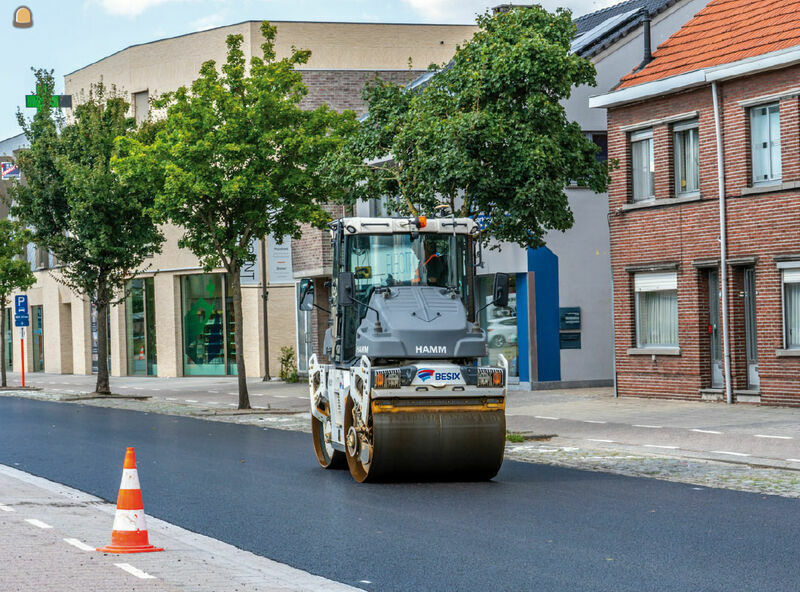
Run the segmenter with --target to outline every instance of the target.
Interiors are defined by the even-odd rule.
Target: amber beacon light
[[[14,12],[14,16],[13,23],[14,27],[21,28],[28,28],[32,27],[33,23],[33,19],[31,10],[26,6],[19,6]]]

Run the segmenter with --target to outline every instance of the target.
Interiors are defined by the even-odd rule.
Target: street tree
[[[339,114],[325,106],[304,111],[299,104],[308,91],[296,66],[307,63],[311,52],[293,49],[290,56],[277,60],[274,45],[276,29],[265,21],[260,28],[264,39],[261,57],[254,56],[247,65],[242,48],[243,36],[230,34],[227,39],[227,59],[218,71],[215,61],[205,62],[190,88],[182,87],[159,98],[155,107],[168,110],[164,125],[149,147],[127,137],[118,141],[119,154],[114,166],[128,182],[141,184],[155,192],[154,212],[158,220],[181,226],[184,233],[178,244],[196,254],[207,273],[220,266],[226,270],[234,307],[235,349],[240,409],[250,408],[243,351],[242,293],[239,276],[243,265],[254,260],[253,241],[271,235],[279,240],[286,235],[298,237],[302,223],[324,226],[329,216],[320,206],[330,198],[323,183],[320,164],[323,158],[339,147],[342,133],[348,132],[356,125],[353,113]]]
[[[18,221],[9,219],[0,219],[0,337],[0,369],[0,379],[2,388],[7,386],[6,366],[5,361],[7,356],[5,335],[7,330],[5,310],[11,295],[14,291],[24,291],[31,287],[36,281],[26,257],[27,244],[31,241],[31,233],[21,225]]]
[[[124,181],[112,170],[111,161],[117,137],[135,137],[137,133],[135,120],[128,116],[129,104],[125,99],[101,84],[93,85],[86,100],[73,108],[74,122],[64,126],[50,105],[53,88],[52,71],[36,70],[37,88],[41,97],[41,107],[29,122],[19,113],[18,119],[30,144],[19,156],[19,166],[27,182],[17,185],[12,193],[14,214],[32,229],[34,242],[50,251],[59,262],[58,268],[50,271],[54,278],[91,302],[97,310],[97,394],[110,394],[108,366],[107,319],[109,306],[124,298],[126,282],[137,274],[147,257],[160,250],[163,236],[150,215],[153,200],[152,193],[145,185]]]
[[[608,164],[597,159],[598,147],[584,136],[579,125],[568,120],[563,104],[577,85],[595,85],[595,69],[591,62],[569,51],[576,30],[569,11],[560,9],[553,14],[536,5],[513,7],[496,15],[484,14],[478,18],[479,32],[458,50],[450,63],[430,69],[435,73],[423,86],[410,90],[391,82],[376,80],[364,90],[370,113],[358,130],[329,161],[329,182],[347,188],[346,202],[384,197],[398,213],[432,215],[436,207],[445,204],[458,215],[483,217],[487,226],[485,236],[534,248],[543,245],[546,231],[570,229],[574,221],[564,189],[573,182],[602,193],[609,182]]]

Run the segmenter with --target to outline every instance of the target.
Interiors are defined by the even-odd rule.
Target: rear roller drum
[[[323,468],[330,469],[342,469],[346,467],[346,462],[344,453],[334,449],[331,443],[331,423],[329,419],[324,423],[312,415],[312,433],[314,448],[319,463]]]

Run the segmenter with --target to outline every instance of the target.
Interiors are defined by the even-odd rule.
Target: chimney
[[[651,20],[648,9],[644,8],[643,11],[643,22],[642,20],[643,28],[644,50],[644,55],[643,60],[637,69],[640,70],[647,66],[653,59],[651,48]]]

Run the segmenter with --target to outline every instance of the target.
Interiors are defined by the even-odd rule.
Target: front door
[[[754,390],[758,390],[760,386],[760,380],[758,370],[757,347],[756,304],[756,299],[755,268],[745,268],[743,277],[744,293],[745,325],[748,389]]]
[[[710,340],[711,382],[711,388],[723,388],[722,356],[720,322],[720,306],[719,275],[717,270],[711,270],[708,277],[709,293],[709,322],[708,329]]]

